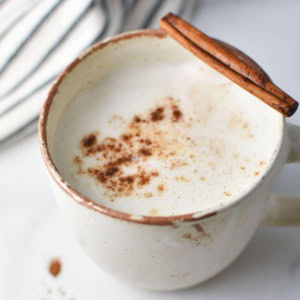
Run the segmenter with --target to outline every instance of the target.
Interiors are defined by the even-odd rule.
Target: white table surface
[[[69,228],[60,215],[50,189],[38,147],[36,134],[0,152],[0,299],[6,300],[15,299],[70,299],[77,300],[116,299],[271,299],[300,299],[300,228],[292,227],[261,227],[241,256],[226,270],[214,278],[192,289],[174,292],[151,292],[125,285],[99,269],[87,258],[77,244]],[[299,100],[300,96],[300,1],[265,0],[237,1],[206,0],[201,2],[196,13],[194,24],[207,33],[235,45],[254,58],[269,74],[280,87]],[[284,168],[275,188],[277,192],[290,191],[294,194],[300,194],[300,165],[291,165]],[[50,275],[47,268],[50,260],[55,257],[60,257],[63,263],[61,273],[55,278]],[[289,121],[300,125],[300,109]]]

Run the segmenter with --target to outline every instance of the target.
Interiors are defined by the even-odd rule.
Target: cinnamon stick
[[[293,115],[297,109],[298,103],[291,97],[275,85],[264,71],[249,57],[237,49],[225,43],[209,37],[178,16],[169,13],[160,20],[160,27],[184,47],[206,63],[225,76],[279,112],[288,117]]]

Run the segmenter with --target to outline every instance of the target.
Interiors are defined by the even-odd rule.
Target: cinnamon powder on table
[[[60,259],[56,258],[51,260],[49,265],[49,269],[48,269],[50,274],[55,277],[56,277],[60,274],[62,266]]]

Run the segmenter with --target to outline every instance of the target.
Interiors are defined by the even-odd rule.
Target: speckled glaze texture
[[[169,290],[185,288],[203,281],[215,275],[228,266],[242,251],[254,233],[259,223],[271,192],[271,181],[262,186],[260,190],[234,208],[201,221],[177,222],[171,225],[154,225],[140,224],[112,218],[85,207],[74,201],[52,181],[56,197],[63,213],[69,221],[82,248],[101,268],[123,280],[140,287],[159,290]]]
[[[278,133],[282,136],[281,142],[275,154],[271,166],[255,187],[237,201],[211,211],[172,216],[146,216],[132,215],[104,207],[83,196],[76,191],[62,178],[54,164],[50,154],[58,116],[52,115],[53,111],[58,112],[63,110],[66,105],[53,101],[56,95],[60,93],[65,89],[69,89],[68,96],[72,96],[72,86],[81,84],[82,80],[86,73],[81,65],[82,60],[105,47],[108,43],[114,43],[124,39],[137,38],[149,38],[162,39],[166,36],[160,31],[151,30],[131,33],[116,37],[108,41],[104,41],[88,50],[73,62],[60,76],[50,91],[40,117],[39,132],[41,151],[50,176],[50,181],[59,206],[63,214],[70,224],[82,248],[99,266],[116,277],[137,286],[157,290],[174,290],[192,286],[204,281],[217,274],[233,262],[245,247],[259,225],[267,207],[271,194],[272,185],[285,162],[300,161],[300,137],[299,128],[295,126],[290,127],[284,124],[283,131]],[[76,80],[68,73],[77,72]],[[53,102],[57,108],[53,109]]]

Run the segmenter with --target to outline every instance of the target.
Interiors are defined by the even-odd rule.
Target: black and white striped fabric
[[[0,135],[0,145],[12,142],[36,130],[39,111],[53,80],[65,66],[81,52],[92,44],[104,38],[121,32],[144,28],[158,27],[160,17],[169,11],[173,12],[187,19],[191,18],[197,0],[63,0],[0,0]]]

